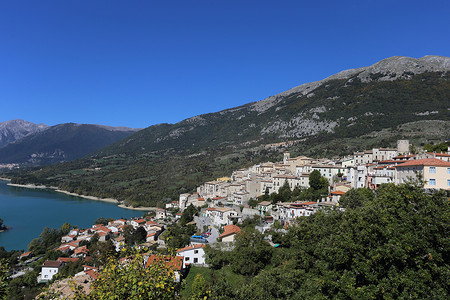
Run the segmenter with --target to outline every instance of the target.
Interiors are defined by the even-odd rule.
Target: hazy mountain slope
[[[95,125],[66,123],[50,127],[43,131],[31,134],[14,143],[11,143],[0,150],[0,163],[23,163],[35,165],[41,165],[64,161],[68,161],[82,157],[100,148],[115,142],[131,135],[135,130],[122,128],[116,129],[111,127]]]
[[[12,143],[30,134],[44,130],[50,126],[43,124],[36,124],[18,119],[20,120],[13,120],[2,122],[0,122],[0,148],[5,146],[10,143]]]
[[[96,152],[91,158],[23,174],[10,174],[18,182],[35,182],[54,185],[72,191],[106,197],[114,197],[135,205],[152,205],[166,198],[176,199],[179,193],[191,191],[200,183],[225,175],[242,166],[280,157],[279,151],[266,149],[263,145],[284,141],[295,141],[295,145],[290,150],[311,156],[349,154],[361,145],[370,146],[372,139],[379,146],[393,146],[396,139],[410,136],[413,130],[415,140],[440,139],[450,138],[444,131],[437,131],[432,134],[420,128],[404,124],[429,124],[427,120],[441,120],[446,127],[450,119],[450,57],[428,56],[420,59],[400,57],[389,58],[368,67],[344,71],[320,81],[302,85],[261,101],[214,113],[197,116],[175,124],[162,124],[151,126]],[[403,128],[410,128],[407,133]]]

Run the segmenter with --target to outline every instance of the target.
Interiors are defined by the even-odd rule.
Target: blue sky
[[[5,0],[0,2],[0,122],[18,118],[50,125],[68,122],[100,124],[141,128],[160,123],[174,123],[195,115],[222,110],[265,98],[301,84],[322,79],[345,69],[367,66],[387,57],[399,55],[419,58],[425,55],[450,56],[450,1],[368,1],[313,1],[219,0],[99,1],[93,0],[35,1]]]

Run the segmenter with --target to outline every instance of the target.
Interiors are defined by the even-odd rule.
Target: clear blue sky
[[[357,0],[353,1],[217,0],[158,0],[128,1],[102,0],[70,0],[40,1],[2,0],[0,4],[0,122],[18,118],[50,125],[68,122],[100,124],[143,128],[158,123],[175,123],[189,117],[204,113],[213,112],[259,100],[304,83],[319,80],[345,69],[367,66],[387,57],[399,55],[419,58],[425,55],[450,56],[450,1]]]

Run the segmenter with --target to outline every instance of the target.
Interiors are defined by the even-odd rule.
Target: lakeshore
[[[7,183],[8,186],[24,188],[33,189],[49,189],[59,193],[82,198],[95,201],[99,201],[116,204],[119,207],[125,209],[141,211],[153,211],[159,209],[156,207],[133,207],[124,205],[123,202],[116,199],[110,198],[101,198],[93,196],[81,195],[76,193],[72,193],[67,191],[61,190],[56,187],[50,187],[42,185],[26,184],[19,184]],[[0,180],[6,181],[10,182],[12,180],[5,178],[0,178]]]
[[[8,251],[14,249],[26,249],[29,243],[32,239],[37,238],[45,227],[52,228],[60,228],[65,222],[82,227],[91,226],[99,217],[112,218],[123,218],[128,219],[141,216],[146,211],[120,207],[115,203],[103,201],[93,201],[92,199],[61,193],[49,188],[42,189],[34,188],[27,188],[7,185],[7,181],[0,181],[0,216],[10,229],[0,233],[0,246],[4,246]]]

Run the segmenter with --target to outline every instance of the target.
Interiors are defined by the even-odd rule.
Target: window
[[[188,261],[189,261],[189,257],[185,257],[185,260]]]
[[[436,180],[434,179],[430,179],[429,181],[429,185],[436,185]]]
[[[194,254],[197,254],[198,252],[198,250],[194,250]]]
[[[450,186],[450,179],[448,179],[447,182],[447,186]]]
[[[429,173],[436,173],[436,167],[430,167],[429,169]]]
[[[450,168],[447,168],[447,174],[450,174]]]
[[[197,263],[198,262],[198,258],[194,258],[194,263]]]

